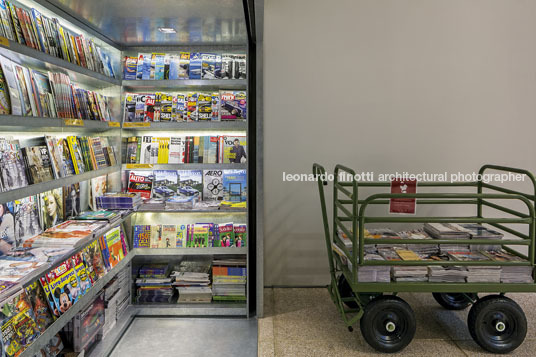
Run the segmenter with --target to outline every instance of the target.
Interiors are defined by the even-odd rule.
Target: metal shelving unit
[[[240,120],[234,121],[211,121],[189,122],[162,122],[140,123],[123,123],[122,130],[143,131],[197,131],[206,130],[229,131],[245,131],[247,128],[247,122]],[[144,125],[142,127],[138,124]]]
[[[152,90],[156,89],[169,90],[191,90],[197,88],[205,90],[213,90],[228,89],[245,90],[247,87],[247,80],[237,80],[231,79],[225,80],[221,79],[207,80],[195,80],[184,79],[180,80],[122,80],[122,86],[126,91],[131,90]]]
[[[240,255],[247,254],[247,247],[236,248],[228,247],[209,247],[207,248],[135,248],[132,250],[136,256],[174,256],[197,255]]]
[[[199,164],[140,164],[123,164],[122,166],[123,170],[188,170],[220,170],[237,169],[242,170],[247,169],[247,164],[217,164],[201,163]]]
[[[121,86],[121,80],[113,78],[107,76],[45,53],[24,45],[22,45],[17,42],[7,39],[6,44],[0,42],[0,48],[4,48],[10,51],[3,51],[3,55],[18,63],[22,62],[36,68],[53,71],[66,73],[67,71],[75,82],[91,86],[95,88],[106,88],[112,86]]]
[[[120,164],[115,166],[109,167],[103,169],[86,172],[82,174],[72,176],[53,180],[41,183],[31,185],[21,188],[0,193],[0,203],[9,202],[18,199],[38,194],[42,192],[69,185],[114,172],[119,171],[121,168]]]

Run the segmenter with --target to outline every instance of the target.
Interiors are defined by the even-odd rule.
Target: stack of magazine
[[[179,296],[178,297],[177,303],[210,303],[212,299],[212,290],[210,284],[210,275],[209,277],[211,262],[207,259],[191,259],[193,260],[185,259],[176,267],[174,269],[170,276],[174,279],[173,286],[178,292]]]
[[[467,282],[482,282],[499,283],[501,279],[501,266],[479,266],[466,266],[467,272]],[[448,253],[450,258],[455,261],[474,261],[478,262],[481,261],[489,261],[490,259],[482,253],[475,251],[461,251],[457,252],[453,251]]]
[[[440,244],[440,253],[446,253],[450,251],[457,251],[470,248],[468,244],[463,244],[470,238],[470,234],[464,229],[460,229],[457,225],[446,223],[424,223],[424,231],[434,238],[438,239],[459,240],[463,241],[459,244]]]
[[[169,266],[166,264],[151,264],[149,265],[145,265],[140,268],[138,274],[138,279],[136,280],[137,290],[137,296],[136,300],[138,304],[149,303],[170,303],[173,296],[172,279],[169,275]]]
[[[503,234],[499,232],[483,226],[478,224],[471,224],[463,223],[458,225],[467,231],[470,235],[471,239],[488,240],[499,240],[503,238]],[[491,244],[487,245],[475,244],[470,245],[471,250],[476,251],[491,251],[500,250],[501,248],[500,244],[496,245]]]
[[[380,266],[362,266],[358,268],[358,282],[381,282],[385,283],[390,282],[390,275],[391,267],[386,265]],[[381,255],[377,254],[372,254],[368,253],[364,255],[364,260],[369,261],[380,261],[385,260]]]
[[[467,275],[467,271],[465,267],[457,266],[439,266],[436,265],[432,266],[428,266],[428,270],[429,282],[465,282]]]
[[[407,244],[407,249],[411,250],[420,255],[438,254],[439,248],[438,244],[433,244],[433,238],[423,230],[414,230],[412,231],[408,231],[400,232],[399,234],[402,239],[413,239],[421,241],[425,240],[430,241],[430,244]]]
[[[533,268],[532,266],[502,266],[501,277],[500,276],[501,283],[533,283],[534,281],[532,276]],[[494,251],[483,252],[488,258],[495,262],[527,262],[527,261],[504,250],[500,250]]]
[[[237,302],[246,301],[246,290],[247,274],[246,259],[244,258],[227,259],[215,258],[214,257],[212,271],[213,279],[212,292],[214,301]]]

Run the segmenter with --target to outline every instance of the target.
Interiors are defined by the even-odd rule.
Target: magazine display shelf
[[[135,248],[131,250],[138,256],[175,256],[179,255],[181,256],[192,255],[196,256],[205,255],[242,255],[247,254],[247,248],[245,247],[238,248],[228,247],[210,247],[206,248]]]
[[[236,214],[245,214],[248,212],[247,209],[185,209],[181,210],[161,209],[160,210],[156,209],[144,209],[141,205],[138,209],[137,213],[173,213],[196,214]]]
[[[120,123],[116,122],[109,122],[93,120],[77,120],[73,121],[68,119],[44,117],[28,117],[17,115],[0,115],[0,126],[2,131],[29,132],[27,131],[52,132],[79,131],[85,131],[102,132],[110,130],[120,130]]]
[[[54,336],[79,312],[91,302],[110,280],[114,277],[122,270],[128,266],[134,255],[129,252],[129,254],[107,273],[103,278],[99,279],[85,295],[81,297],[79,301],[63,314],[38,337],[20,356],[27,357],[25,356],[31,357],[39,353],[40,349],[44,347],[50,340]]]
[[[197,164],[192,164],[123,164],[122,166],[123,170],[135,170],[139,171],[148,170],[226,170],[230,169],[239,170],[243,170],[247,169],[247,164],[239,164],[233,163],[229,164],[209,163],[203,163]]]
[[[524,175],[532,185],[530,194],[479,181],[462,183],[432,182],[419,183],[418,187],[463,188],[473,188],[476,193],[426,193],[404,194],[382,193],[369,195],[360,200],[359,189],[369,187],[390,187],[390,182],[359,182],[355,180],[355,171],[342,165],[337,165],[334,172],[333,211],[333,227],[330,233],[324,188],[329,183],[321,181],[326,171],[320,164],[313,164],[313,172],[317,177],[331,277],[331,283],[328,287],[330,294],[349,330],[352,331],[352,325],[360,321],[363,337],[372,347],[384,352],[396,352],[405,347],[411,340],[415,331],[415,321],[410,306],[395,295],[400,292],[416,292],[443,293],[453,303],[448,307],[460,309],[455,303],[460,297],[465,307],[473,303],[468,322],[470,334],[480,346],[495,353],[506,353],[516,348],[524,340],[523,325],[526,333],[526,320],[523,312],[513,301],[504,297],[504,293],[519,292],[536,292],[536,283],[469,283],[395,282],[383,283],[358,281],[358,272],[362,267],[371,266],[526,266],[535,267],[535,220],[536,180],[529,171],[501,166],[485,165],[479,171],[479,175],[491,170]],[[368,223],[472,223],[487,224],[514,237],[493,240],[489,239],[433,239],[433,244],[499,245],[509,253],[524,261],[414,261],[364,260],[365,245],[432,244],[429,239],[366,239],[364,231]],[[476,215],[456,216],[394,216],[369,214],[371,205],[389,205],[390,200],[399,198],[416,199],[417,205],[448,206],[474,206]],[[347,249],[343,241],[336,233],[341,229],[352,241],[352,250]],[[522,207],[526,207],[525,213],[507,207],[506,202],[515,202]],[[507,224],[525,225],[529,234],[518,229],[510,228]],[[333,250],[332,243],[345,253],[346,262]],[[526,247],[529,255],[524,255],[510,247]],[[476,293],[494,293],[498,294],[479,299]],[[348,174],[350,181],[339,181],[340,173]],[[483,214],[483,207],[493,210],[493,214],[489,216]],[[375,313],[379,308],[389,312],[389,316]],[[483,194],[484,189],[491,191]],[[394,295],[382,295],[390,292]]]
[[[77,65],[46,53],[18,43],[5,38],[0,41],[0,47],[9,51],[1,51],[3,55],[16,62],[21,62],[31,66],[52,71],[65,72],[70,74],[75,82],[90,86],[96,88],[106,88],[112,86],[121,86],[121,80],[109,77],[105,75]]]
[[[38,194],[46,191],[84,181],[96,177],[119,171],[121,168],[120,164],[102,169],[87,172],[63,178],[56,179],[36,184],[29,185],[25,187],[0,193],[0,203],[10,202],[18,199]]]
[[[204,79],[200,80],[181,79],[177,80],[123,80],[122,85],[127,91],[132,89],[137,90],[146,90],[161,89],[181,91],[182,90],[192,90],[196,88],[201,88],[204,90],[218,90],[222,89],[245,90],[247,87],[247,80],[237,79]]]
[[[163,122],[141,123],[123,123],[122,130],[137,131],[192,131],[215,130],[219,132],[222,131],[246,131],[247,127],[247,123],[244,121],[230,121],[226,122],[218,121],[207,121],[205,122]],[[134,134],[130,132],[127,134]]]

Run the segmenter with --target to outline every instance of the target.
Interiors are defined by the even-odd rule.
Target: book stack
[[[194,79],[246,79],[247,68],[246,58],[246,54],[224,53],[183,52],[173,53],[139,53],[138,56],[126,56],[124,59],[124,79],[129,80],[165,80]]]
[[[173,296],[172,278],[168,276],[170,268],[168,264],[151,264],[149,265],[145,265],[140,268],[138,274],[138,279],[136,280],[137,292],[136,301],[138,304],[149,303],[170,303]]]
[[[432,244],[407,244],[407,249],[411,250],[419,255],[423,255],[436,254],[439,252],[439,247],[437,244],[433,244],[433,238],[423,230],[415,230],[409,231],[399,232],[399,236],[403,239],[413,239],[422,241],[425,240],[429,241]]]
[[[394,281],[399,282],[417,282],[428,281],[428,270],[426,266],[393,266],[391,273]]]
[[[390,282],[390,275],[391,267],[386,265],[384,266],[363,266],[358,266],[358,282]],[[371,254],[369,253],[364,255],[364,261],[380,261],[385,260],[381,255],[377,254]]]
[[[177,289],[179,295],[177,303],[210,303],[212,299],[212,290],[210,284],[210,279],[211,261],[208,259],[184,259],[174,270],[171,275],[175,280],[172,285]]]
[[[501,275],[500,279],[501,283],[534,283],[533,274],[533,267],[529,266],[508,266],[504,265],[506,266],[502,266]],[[489,251],[481,252],[491,260],[495,262],[528,262],[528,261],[518,256],[501,249],[496,251]]]
[[[377,248],[385,247],[380,240],[385,239],[402,239],[397,233],[392,230],[388,228],[377,228],[375,229],[364,229],[365,238],[370,239],[376,239],[379,241],[376,245]],[[406,244],[389,244],[388,246],[392,248],[401,249],[406,249]]]
[[[464,229],[457,225],[446,223],[424,223],[424,231],[434,238],[439,239],[460,240],[460,244],[441,244],[439,248],[441,253],[446,253],[450,251],[458,251],[466,249],[469,249],[469,244],[466,244],[468,239],[470,238],[470,234]]]
[[[49,18],[41,14],[38,10],[17,5],[12,2],[1,0],[0,5],[0,14],[2,18],[0,25],[0,35],[18,43],[35,49],[113,78],[115,75],[110,57],[103,48],[95,43],[93,39],[87,39],[81,34],[75,33],[63,26],[57,18]]]
[[[465,282],[467,275],[467,271],[464,267],[458,266],[437,266],[428,266],[428,270],[429,282]]]
[[[40,234],[25,241],[23,247],[28,248],[44,247],[51,248],[73,248],[82,239],[92,235],[96,231],[103,228],[107,222],[86,220],[85,221],[69,220],[52,227]]]
[[[107,210],[100,210],[96,211],[86,211],[82,212],[77,216],[73,218],[76,220],[87,220],[104,221],[110,223],[108,224],[113,224],[117,222],[121,219],[121,214],[113,211]]]
[[[471,239],[490,240],[490,241],[497,240],[501,240],[504,235],[497,231],[483,226],[478,224],[463,224],[456,225],[466,230],[470,235]],[[470,249],[473,251],[491,251],[500,250],[501,248],[500,242],[497,242],[500,244],[496,245],[491,244],[489,245],[470,245]]]
[[[96,196],[96,202],[97,208],[104,209],[116,210],[137,209],[141,205],[142,201],[141,195],[138,193],[115,193],[109,192],[101,196]]]
[[[247,141],[245,136],[178,136],[172,137],[166,136],[158,137],[146,135],[126,138],[126,164],[171,164],[194,163],[245,163],[247,160]]]
[[[212,273],[213,279],[212,292],[214,301],[237,302],[246,301],[246,288],[247,276],[246,259],[221,259],[215,258],[213,261]]]
[[[501,266],[482,266],[466,266],[467,272],[467,282],[482,282],[499,283],[501,279]],[[471,252],[463,251],[460,252],[452,251],[448,253],[448,254],[451,259],[455,261],[462,261],[466,262],[471,261],[480,262],[491,261],[488,257],[481,253],[477,251],[469,251]]]

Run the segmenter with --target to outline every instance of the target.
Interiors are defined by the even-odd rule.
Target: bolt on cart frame
[[[418,182],[419,187],[459,188],[474,188],[477,193],[426,193],[404,194],[381,193],[373,194],[361,199],[358,194],[361,187],[390,187],[390,182],[359,182],[355,180],[356,174],[354,170],[341,165],[335,166],[333,189],[333,228],[330,232],[324,187],[327,183],[324,166],[313,164],[313,173],[317,178],[331,279],[328,289],[332,299],[349,329],[366,315],[369,303],[385,293],[414,292],[427,292],[460,297],[468,303],[462,307],[474,304],[469,317],[469,329],[473,337],[483,348],[493,352],[508,352],[514,349],[523,341],[524,333],[516,330],[523,322],[524,316],[515,315],[515,310],[510,316],[490,313],[495,331],[482,332],[484,337],[478,338],[480,331],[476,324],[487,322],[474,319],[486,314],[475,307],[485,307],[483,299],[478,299],[476,293],[497,293],[494,306],[503,307],[501,297],[509,303],[517,304],[502,295],[513,292],[536,292],[536,283],[464,283],[396,282],[383,283],[358,281],[358,271],[360,267],[373,265],[404,266],[430,266],[434,265],[449,266],[535,266],[535,220],[536,180],[528,170],[486,164],[479,171],[480,177],[489,170],[515,173],[525,175],[532,185],[530,194],[480,181],[468,182]],[[508,252],[523,259],[523,261],[498,262],[494,261],[390,261],[364,260],[365,245],[430,244],[430,240],[400,239],[365,239],[365,225],[370,223],[473,223],[488,224],[516,238],[502,238],[499,244]],[[388,205],[392,198],[415,198],[418,205],[467,205],[476,207],[476,216],[436,216],[432,217],[416,216],[369,216],[370,205]],[[482,245],[497,244],[492,239],[471,239],[466,241],[443,239],[434,239],[432,244],[459,244]],[[374,345],[366,335],[360,322],[365,339],[374,347],[385,352],[395,352],[405,347],[413,336],[406,343],[390,348],[381,345]],[[527,212],[520,212],[500,204],[495,201],[508,202],[516,201],[526,206]],[[347,249],[341,238],[337,234],[338,229],[344,232],[352,241],[352,250]],[[389,334],[394,325],[389,322],[383,326],[385,336],[377,337],[384,342],[390,339]],[[488,217],[483,214],[484,206],[501,213],[500,217]],[[505,322],[510,325],[512,338],[522,341],[510,341],[504,332]],[[332,243],[346,254],[346,263],[339,254],[334,254]],[[529,254],[521,254],[510,246],[525,246]],[[528,234],[516,228],[520,224],[528,226]],[[342,181],[338,178],[341,173],[352,180]],[[483,193],[484,188],[492,192]],[[515,229],[505,225],[516,225]]]

